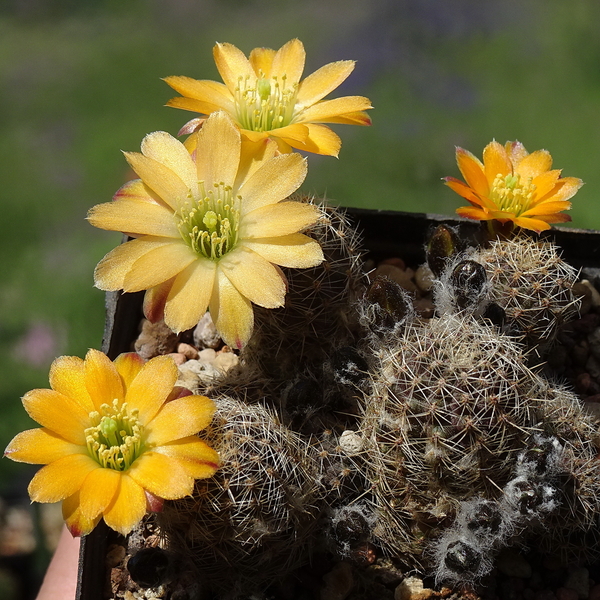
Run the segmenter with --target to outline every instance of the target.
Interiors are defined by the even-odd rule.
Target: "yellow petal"
[[[324,259],[323,253],[320,245],[313,239],[303,234],[297,233],[287,235],[278,237],[246,240],[240,244],[245,247],[249,248],[270,262],[281,266],[295,268],[306,268],[315,266],[321,263]]]
[[[507,141],[505,144],[505,148],[509,158],[513,166],[517,165],[529,154],[521,142],[517,141]]]
[[[171,500],[181,498],[192,493],[194,485],[194,480],[178,462],[163,454],[156,452],[146,452],[134,462],[127,474],[143,488],[159,498]]]
[[[269,132],[261,132],[244,129],[240,129],[242,138],[255,143],[263,141],[268,140]]]
[[[112,405],[114,398],[121,402],[124,398],[124,388],[122,379],[112,361],[103,353],[94,349],[90,349],[87,354],[85,360],[85,379],[86,387],[94,405],[99,412],[102,404],[107,404]]]
[[[257,142],[253,142],[243,136],[242,138],[240,162],[237,173],[234,189],[238,190],[254,173],[277,154],[277,143],[267,137],[263,138]]]
[[[571,202],[567,201],[548,201],[537,204],[519,215],[523,217],[528,216],[532,216],[551,215],[571,208]]]
[[[216,264],[211,260],[199,258],[177,276],[172,285],[166,300],[164,316],[166,324],[175,332],[185,331],[195,326],[207,310],[214,284],[216,268]]]
[[[162,131],[158,131],[145,136],[141,144],[141,148],[143,155],[156,161],[168,168],[180,178],[184,183],[187,189],[193,190],[197,188],[196,167],[189,153],[183,144],[166,132]]]
[[[256,75],[268,78],[271,76],[271,68],[276,51],[274,49],[261,47],[259,48],[254,48],[251,52],[248,58]]]
[[[229,91],[233,93],[237,86],[240,77],[248,80],[248,87],[254,87],[256,83],[256,76],[251,64],[243,53],[238,48],[231,44],[227,43],[217,43],[213,49],[213,55],[218,70],[223,80]]]
[[[325,65],[304,79],[299,85],[297,97],[297,103],[303,107],[310,106],[323,98],[328,94],[335,89],[348,77],[355,67],[355,61],[337,61]]]
[[[101,466],[85,454],[73,454],[59,459],[41,468],[34,476],[29,485],[28,490],[31,500],[37,502],[49,503],[63,500],[78,491],[88,474]]]
[[[89,413],[95,409],[85,385],[85,365],[83,360],[79,357],[67,356],[62,356],[54,360],[50,368],[49,379],[52,389],[74,400],[80,404],[85,411]]]
[[[484,148],[483,154],[484,168],[487,184],[492,185],[498,174],[504,177],[513,172],[513,167],[505,148],[500,143],[493,141]],[[485,190],[485,185],[479,179],[479,165],[469,164],[469,160],[465,160],[465,167],[472,180],[472,185],[467,178],[467,174],[463,173],[467,182],[477,193],[488,195],[490,189]]]
[[[461,207],[456,209],[456,213],[461,216],[467,218],[479,220],[490,220],[492,217],[485,211],[479,208],[473,207]]]
[[[216,409],[214,403],[205,396],[192,395],[175,399],[165,404],[153,420],[147,425],[146,434],[146,441],[149,446],[160,446],[173,441],[184,438],[197,433],[208,426]]]
[[[516,171],[522,178],[526,182],[529,178],[533,178],[547,171],[549,171],[552,165],[552,158],[550,154],[547,150],[538,150],[524,157],[517,166]]]
[[[168,100],[166,106],[208,115],[218,110],[221,110],[221,107],[210,104],[194,98],[182,97],[175,97]]]
[[[262,238],[282,236],[297,232],[315,223],[321,215],[321,211],[315,205],[291,201],[284,201],[276,204],[272,204],[258,208],[245,216],[240,225],[240,238],[244,240],[250,238]]]
[[[143,183],[141,179],[133,179],[119,188],[113,197],[113,201],[125,199],[126,200],[133,200],[142,201],[166,207],[169,207],[154,192]]]
[[[232,113],[235,107],[232,95],[224,84],[209,80],[198,80],[184,76],[171,76],[164,79],[165,82],[183,96],[197,100],[205,104],[210,110],[205,110],[197,111],[208,114],[216,110],[222,109]]]
[[[50,430],[45,428],[38,428],[24,431],[16,435],[4,451],[4,455],[14,461],[35,464],[47,464],[71,454],[86,452],[85,446],[71,443]]]
[[[219,268],[227,277],[240,293],[254,303],[265,308],[275,308],[283,306],[286,290],[286,280],[282,273],[269,262],[245,246],[239,246],[219,261]]]
[[[472,188],[477,194],[488,197],[489,193],[489,185],[484,170],[483,164],[471,153],[461,148],[457,147],[456,152],[456,158],[458,166],[468,186]]]
[[[220,465],[220,459],[218,453],[196,436],[191,436],[154,448],[155,452],[163,454],[177,461],[186,471],[188,475],[196,479],[209,477],[213,475]]]
[[[300,144],[304,144],[307,142],[309,135],[309,129],[306,124],[299,123],[295,123],[283,127],[271,130],[268,134],[293,141]]]
[[[180,238],[180,234],[173,217],[173,212],[168,208],[152,203],[131,198],[127,199],[123,198],[117,201],[100,204],[95,206],[89,210],[87,218],[92,225],[101,229],[125,232],[129,234],[137,234]]]
[[[298,142],[285,136],[279,134],[280,129],[272,131],[270,135],[279,136],[292,146],[292,147],[312,153],[337,157],[341,146],[341,139],[330,128],[325,125],[312,123],[303,124],[308,128],[308,136],[304,143]]]
[[[158,245],[142,255],[135,261],[126,275],[123,282],[123,290],[127,292],[134,292],[144,290],[160,284],[170,279],[182,271],[199,257],[181,239],[162,245]]]
[[[198,180],[205,182],[207,190],[215,183],[222,182],[230,186],[234,184],[240,160],[241,138],[239,130],[228,115],[223,110],[210,115],[197,135],[196,159]]]
[[[293,39],[282,46],[275,54],[272,61],[270,77],[280,79],[285,75],[287,86],[291,87],[299,82],[304,69],[305,59],[305,52],[304,47],[301,41],[297,39]]]
[[[127,161],[135,172],[148,187],[153,191],[167,204],[175,211],[179,209],[190,195],[191,191],[181,177],[172,170],[158,161],[143,154],[132,152],[125,152],[124,154]]]
[[[242,217],[255,209],[280,202],[298,189],[306,177],[307,171],[307,160],[297,153],[275,156],[256,170],[238,191],[243,198],[241,210]]]
[[[544,197],[552,192],[556,191],[561,172],[560,170],[550,170],[552,171],[547,171],[535,177],[531,182],[536,186],[535,193],[535,202],[543,201]]]
[[[250,301],[238,292],[221,270],[217,270],[217,281],[212,294],[209,306],[211,315],[218,331],[225,343],[235,348],[240,349],[246,344],[252,332],[254,323],[254,315]]]
[[[119,479],[119,486],[114,499],[104,513],[104,520],[109,527],[123,535],[127,535],[141,520],[146,512],[146,496],[142,487],[124,472]]]
[[[329,122],[330,119],[346,113],[353,113],[366,110],[372,108],[368,98],[359,96],[347,96],[330,100],[319,102],[302,111],[298,117],[298,122]]]
[[[35,389],[26,393],[22,400],[25,409],[31,418],[44,427],[55,433],[67,441],[80,446],[85,446],[85,440],[84,429],[90,426],[89,413],[76,401],[53,390],[43,389]]]
[[[122,474],[120,472],[106,468],[98,468],[89,473],[82,484],[80,491],[80,510],[83,517],[88,520],[92,521],[104,512],[114,499],[117,491]]]
[[[540,219],[536,219],[525,217],[519,217],[512,219],[516,225],[520,226],[520,227],[539,232],[550,229],[550,225],[546,222]]]
[[[162,283],[147,290],[144,296],[143,307],[144,316],[152,323],[156,323],[164,319],[164,310],[167,299],[175,278],[172,278]]]
[[[128,388],[125,400],[130,407],[136,407],[139,411],[139,418],[142,425],[148,424],[161,408],[172,390],[178,377],[178,369],[173,359],[169,356],[158,356],[145,363]]]
[[[583,181],[577,178],[571,177],[566,177],[558,180],[556,189],[553,190],[544,197],[536,197],[536,203],[543,202],[550,198],[555,201],[568,200],[573,197],[582,186],[583,185]]]
[[[145,363],[141,356],[135,352],[121,353],[113,362],[117,371],[122,378],[126,394],[132,382],[141,370]]]
[[[445,184],[451,189],[470,202],[477,205],[483,205],[482,198],[478,195],[468,186],[464,182],[452,177],[445,177],[443,180]],[[492,208],[496,206],[490,201]],[[485,205],[489,207],[487,203]]]
[[[94,278],[95,286],[104,291],[113,291],[123,289],[125,278],[130,271],[133,265],[141,256],[158,247],[174,243],[168,239],[146,236],[141,238],[132,240],[118,246],[108,253],[97,265],[94,272]]]
[[[358,112],[346,113],[342,115],[329,117],[327,121],[329,123],[335,123],[356,125],[363,126],[368,126],[372,124],[372,121],[370,117],[367,113],[363,111]]]
[[[62,503],[62,510],[63,518],[67,527],[71,534],[75,537],[86,535],[92,531],[100,520],[100,516],[91,520],[84,517],[81,512],[80,508],[79,491],[65,499]]]

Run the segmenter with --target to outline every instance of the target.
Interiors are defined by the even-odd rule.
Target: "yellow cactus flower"
[[[286,277],[276,265],[299,268],[313,267],[323,261],[323,254],[318,242],[299,232],[317,221],[322,212],[312,204],[284,200],[300,186],[306,175],[306,160],[296,153],[276,156],[276,143],[263,141],[260,155],[244,152],[240,133],[226,112],[215,112],[196,135],[196,149],[191,156],[184,145],[164,131],[150,134],[142,141],[142,153],[126,153],[127,160],[140,178],[126,184],[117,193],[113,201],[93,207],[87,217],[95,227],[125,232],[135,238],[115,248],[95,268],[95,284],[102,290],[146,291],[143,311],[151,322],[163,319],[172,330],[179,332],[195,326],[208,308],[220,334],[227,344],[241,349],[253,331],[253,303],[268,308],[282,307],[286,291]]]
[[[354,69],[355,61],[340,61],[326,64],[300,82],[306,58],[303,43],[295,38],[276,51],[268,48],[254,48],[248,58],[233,44],[217,43],[213,51],[215,62],[224,83],[207,80],[197,80],[183,76],[173,76],[165,78],[166,83],[183,96],[168,100],[168,106],[208,115],[219,110],[224,110],[232,116],[245,138],[256,142],[269,137],[277,141],[280,152],[288,153],[294,148],[320,154],[338,156],[342,140],[325,123],[341,123],[359,125],[371,125],[371,120],[364,111],[372,108],[368,97],[350,96],[326,100],[322,99],[340,85]],[[201,127],[206,117],[190,120],[180,131],[180,135],[190,133]]]
[[[560,177],[562,170],[551,170],[552,158],[547,150],[538,150],[530,154],[519,141],[507,142],[504,146],[493,140],[483,150],[483,163],[471,153],[461,148],[456,149],[457,164],[466,182],[450,177],[443,178],[446,184],[473,205],[457,209],[458,215],[479,220],[494,220],[504,224],[510,222],[517,226],[539,232],[550,228],[550,224],[571,221],[570,217],[560,212],[571,207],[569,200],[584,183],[579,179],[572,177]]]
[[[28,489],[32,502],[62,502],[63,516],[73,536],[86,535],[102,517],[109,527],[125,535],[140,521],[148,509],[159,509],[164,499],[178,499],[192,493],[195,479],[213,476],[219,465],[219,455],[195,435],[208,426],[215,410],[213,402],[204,396],[182,395],[189,392],[174,387],[177,377],[177,368],[171,357],[155,357],[146,363],[135,353],[122,354],[113,362],[103,353],[91,349],[84,360],[77,357],[63,356],[54,361],[50,370],[50,389],[36,389],[27,393],[22,399],[26,412],[43,427],[20,432],[6,447],[5,456],[15,461],[44,465],[33,478]]]

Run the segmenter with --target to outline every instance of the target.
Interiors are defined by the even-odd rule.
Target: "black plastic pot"
[[[367,250],[367,256],[376,261],[388,257],[401,257],[407,264],[416,266],[424,261],[424,244],[428,231],[441,223],[460,227],[463,237],[476,239],[481,229],[479,223],[440,215],[359,209],[348,209],[349,214],[363,233],[364,246]],[[82,540],[79,567],[76,600],[107,600],[106,592],[109,581],[110,571],[106,563],[107,548],[112,544],[119,541],[119,535],[101,522],[96,529]],[[124,352],[131,351],[142,315],[143,292],[134,294],[108,293],[106,300],[106,322],[102,350],[112,359]],[[585,268],[587,278],[600,279],[600,231],[556,227],[543,236],[553,238],[563,251],[563,258],[576,268]]]

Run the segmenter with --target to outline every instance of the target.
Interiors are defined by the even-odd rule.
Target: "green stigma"
[[[235,247],[238,237],[239,215],[239,208],[241,197],[234,197],[231,187],[226,185],[222,182],[213,185],[212,189],[205,190],[204,182],[199,182],[200,199],[196,200],[189,197],[185,204],[175,215],[177,225],[183,240],[198,256],[208,258],[212,260],[218,260]]]
[[[244,129],[261,132],[285,127],[293,122],[298,86],[297,82],[290,86],[285,75],[268,78],[261,72],[255,82],[251,82],[250,78],[240,76],[234,95],[237,117],[240,126]]]
[[[90,413],[90,418],[95,425],[85,430],[88,453],[100,466],[118,471],[126,471],[144,451],[143,436],[143,427],[139,422],[137,408],[128,413],[126,402],[120,406],[116,398],[111,405],[103,404],[100,413],[96,411]]]

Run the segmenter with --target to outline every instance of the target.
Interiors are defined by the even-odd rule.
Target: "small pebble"
[[[434,591],[428,588],[424,588],[423,581],[417,577],[406,577],[395,589],[394,596],[394,600],[426,600],[434,596]]]
[[[392,265],[386,264],[380,264],[374,272],[373,277],[381,275],[385,276],[399,284],[404,289],[410,292],[416,292],[418,288],[417,287],[413,280],[414,271],[411,269],[404,270]]]
[[[178,336],[162,321],[154,323],[144,319],[142,322],[142,330],[134,344],[135,351],[144,359],[149,359],[159,355],[169,354],[175,351],[177,344]]]
[[[434,280],[435,282],[435,277],[431,270],[427,264],[423,264],[416,270],[414,279],[417,286],[423,292],[429,292],[433,286]]]
[[[199,322],[193,332],[193,341],[197,348],[217,348],[223,343],[213,322],[209,312],[206,312]]]
[[[363,448],[363,439],[356,431],[346,430],[339,436],[339,445],[343,452],[348,456],[354,456],[360,453]]]
[[[166,356],[168,356],[172,357],[176,365],[179,366],[186,362],[187,360],[186,356],[182,353],[174,352],[175,353],[170,353]]]
[[[185,356],[185,358],[189,360],[192,359],[197,359],[199,354],[197,349],[193,346],[189,344],[184,343],[180,343],[177,347],[177,352]]]
[[[109,568],[114,568],[122,562],[126,555],[126,549],[124,546],[117,544],[113,544],[107,549],[106,558],[106,563]]]

